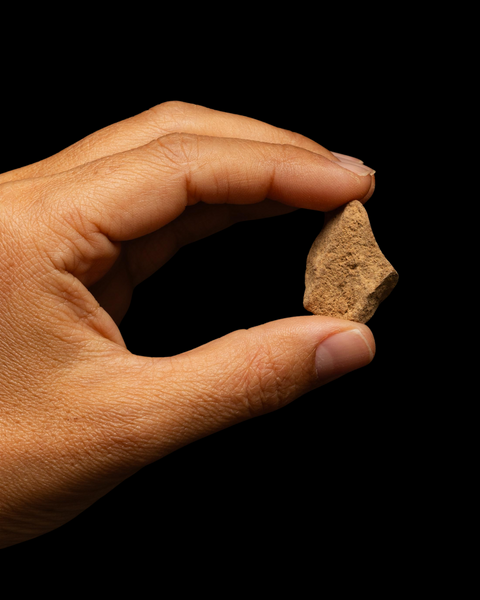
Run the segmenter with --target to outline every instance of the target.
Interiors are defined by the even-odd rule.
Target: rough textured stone
[[[366,210],[359,201],[353,201],[336,210],[325,214],[325,226],[315,240],[308,255],[305,279],[306,287],[304,298],[304,307],[314,314],[330,316],[365,323],[372,317],[378,306],[390,293],[398,281],[398,274],[382,253],[373,235]]]

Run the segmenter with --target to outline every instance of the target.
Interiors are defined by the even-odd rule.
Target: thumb
[[[362,324],[323,316],[302,316],[272,322],[246,330],[236,331],[193,350],[171,358],[148,359],[148,384],[143,376],[143,391],[142,409],[150,413],[143,423],[148,423],[148,431],[142,431],[142,438],[147,444],[149,457],[143,455],[143,461],[149,462],[193,441],[239,422],[280,408],[307,392],[371,362],[375,349],[374,338],[369,328]]]

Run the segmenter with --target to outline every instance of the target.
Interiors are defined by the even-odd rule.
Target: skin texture
[[[241,221],[283,214],[301,207],[325,212],[355,199],[365,202],[374,191],[374,173],[357,160],[335,155],[307,137],[251,119],[179,102],[168,102],[97,132],[50,158],[0,176],[0,548],[33,538],[67,522],[142,467],[195,440],[252,417],[280,408],[304,393],[371,361],[374,351],[374,338],[366,326],[333,318],[313,316],[285,319],[231,334],[181,355],[164,358],[138,357],[127,351],[118,327],[129,306],[134,287],[166,263],[180,247]]]

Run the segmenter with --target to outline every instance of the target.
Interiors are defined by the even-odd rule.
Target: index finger
[[[228,113],[193,104],[176,101],[171,101],[159,104],[139,114],[96,131],[56,154],[41,161],[0,175],[0,183],[35,177],[41,177],[62,172],[107,156],[124,152],[145,145],[159,137],[178,132],[207,136],[246,139],[271,143],[295,145],[320,154],[334,160],[336,155],[311,139],[298,133],[274,126],[250,117]]]
[[[373,170],[363,165],[337,162],[300,147],[238,139],[209,137],[190,134],[170,134],[142,147],[104,158],[60,174],[45,178],[46,188],[49,197],[44,204],[58,215],[81,214],[81,223],[89,224],[105,234],[113,241],[127,241],[155,231],[180,215],[187,206],[201,201],[210,204],[253,204],[268,198],[293,207],[329,211],[354,199],[362,200],[369,194],[373,183]],[[51,200],[51,189],[55,189],[55,201]]]

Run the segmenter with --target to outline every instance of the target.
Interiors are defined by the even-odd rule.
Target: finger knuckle
[[[167,163],[179,169],[183,170],[191,165],[198,160],[199,152],[199,137],[193,134],[189,134],[180,132],[176,132],[158,138],[154,143],[155,151],[160,154],[163,163]]]
[[[187,111],[190,104],[186,103],[182,101],[174,100],[170,100],[157,105],[153,109],[158,111],[161,115],[176,115],[183,114]]]
[[[168,101],[154,106],[147,110],[145,114],[147,118],[151,118],[156,126],[166,131],[175,131],[180,126],[187,116],[193,105],[180,101]]]
[[[244,364],[240,374],[241,399],[250,416],[255,416],[276,410],[283,405],[285,394],[289,385],[286,380],[284,364],[281,351],[268,342],[263,342],[259,344],[252,343],[247,347]]]

